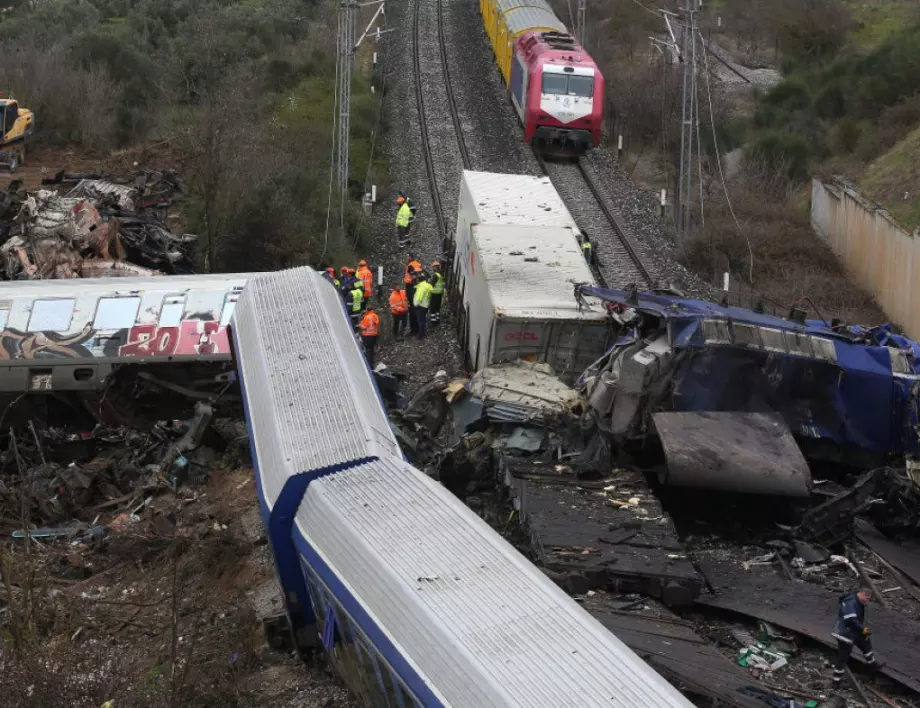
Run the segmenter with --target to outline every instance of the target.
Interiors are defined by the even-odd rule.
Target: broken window
[[[124,329],[133,327],[136,322],[137,315],[140,305],[140,297],[105,297],[99,299],[93,326],[97,330]]]
[[[786,344],[790,354],[805,356],[810,358],[814,356],[809,335],[788,331],[786,333]]]
[[[837,362],[835,343],[831,340],[818,337],[811,337],[815,355],[817,358],[832,362]]]
[[[27,328],[28,332],[61,331],[67,331],[70,325],[75,304],[75,299],[51,299],[35,301]]]
[[[723,320],[713,319],[702,320],[702,327],[706,344],[730,344],[731,340],[727,322]]]
[[[785,347],[783,334],[782,330],[764,327],[760,329],[764,349],[777,352],[785,352]]]
[[[732,329],[736,345],[760,349],[762,345],[761,344],[759,330],[756,326],[732,322]]]
[[[158,323],[158,327],[179,327],[182,320],[185,306],[185,296],[181,295],[179,296],[167,296],[162,307]]]

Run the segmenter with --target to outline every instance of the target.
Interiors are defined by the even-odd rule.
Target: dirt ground
[[[95,521],[106,529],[98,540],[76,543],[60,540],[31,539],[31,548],[16,540],[1,552],[11,619],[11,640],[0,644],[0,684],[5,706],[95,706],[114,699],[116,706],[303,706],[315,708],[352,705],[344,688],[331,676],[324,660],[305,663],[294,655],[267,648],[260,619],[281,609],[269,548],[266,544],[250,468],[215,468],[206,485],[157,494],[133,521],[125,511],[136,505],[138,497],[102,505]],[[17,650],[17,634],[24,635]]]

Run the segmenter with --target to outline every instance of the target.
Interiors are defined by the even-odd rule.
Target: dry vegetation
[[[319,1],[267,0],[12,0],[11,9],[0,14],[0,85],[37,114],[35,147],[75,147],[105,158],[111,151],[149,143],[180,154],[191,194],[186,216],[188,230],[204,235],[200,260],[206,270],[231,271],[271,269],[310,262],[317,266],[325,244],[326,256],[349,255],[359,214],[351,203],[343,229],[334,222],[326,245],[325,234],[334,76],[335,5]],[[351,158],[353,190],[360,196],[371,160],[371,136],[377,120],[377,99],[359,75],[353,89]],[[386,167],[376,160],[378,185]]]
[[[858,3],[845,0],[715,0],[707,4],[699,20],[704,33],[750,68],[780,67],[788,78],[767,93],[749,85],[729,86],[711,79],[713,111],[709,111],[705,80],[700,80],[700,138],[703,155],[703,213],[696,213],[696,232],[681,250],[685,262],[714,284],[727,269],[745,293],[746,305],[761,298],[787,306],[806,296],[815,304],[810,313],[874,324],[886,318],[870,297],[850,282],[832,253],[812,233],[808,211],[808,179],[815,173],[841,172],[870,187],[870,196],[903,202],[891,207],[896,216],[914,214],[920,189],[910,171],[914,131],[920,124],[920,74],[920,7],[914,3]],[[592,9],[605,21],[590,24],[587,45],[604,70],[621,129],[625,127],[631,147],[628,169],[641,157],[645,181],[673,192],[679,160],[681,71],[649,44],[649,35],[666,39],[664,21],[631,0],[615,0]],[[728,208],[716,161],[712,131],[713,124],[722,156],[737,148],[727,187],[740,227]],[[683,3],[664,3],[673,10]]]

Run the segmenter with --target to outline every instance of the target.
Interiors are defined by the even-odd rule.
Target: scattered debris
[[[173,171],[140,173],[131,183],[125,184],[99,179],[82,179],[65,194],[46,189],[24,194],[20,180],[14,180],[0,198],[0,232],[6,238],[0,249],[3,258],[2,277],[8,280],[136,276],[157,273],[178,274],[195,272],[186,250],[196,236],[172,234],[165,223],[166,210],[181,194],[181,185]],[[67,184],[62,174],[60,179],[51,180],[51,184]]]

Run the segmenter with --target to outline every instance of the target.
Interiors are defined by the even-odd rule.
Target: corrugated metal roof
[[[508,28],[510,37],[516,37],[523,32],[533,29],[548,29],[563,32],[567,31],[565,25],[557,19],[553,12],[547,9],[526,7],[521,7],[504,13],[505,22]]]
[[[309,267],[253,276],[247,285],[235,309],[233,318],[238,366],[246,393],[255,450],[260,463],[260,480],[270,509],[289,475],[378,454],[401,455],[382,407],[376,400],[373,381],[335,288]]]
[[[464,170],[463,180],[477,209],[478,223],[533,225],[557,227],[570,227],[576,235],[581,234],[574,220],[548,177],[505,174]]]
[[[395,644],[444,699],[446,706],[518,706],[660,708],[691,706],[687,700],[446,489],[406,463],[390,457],[312,482],[297,515],[297,528],[358,597]]]
[[[595,283],[577,240],[570,229],[512,225],[481,224],[472,226],[471,238],[479,255],[477,266],[484,272],[494,310],[504,315],[539,320],[607,320],[604,311],[597,305],[579,307],[574,294],[575,283]]]
[[[521,7],[530,7],[542,9],[552,13],[552,10],[546,0],[497,0],[495,6],[498,13],[505,13],[513,9]]]

